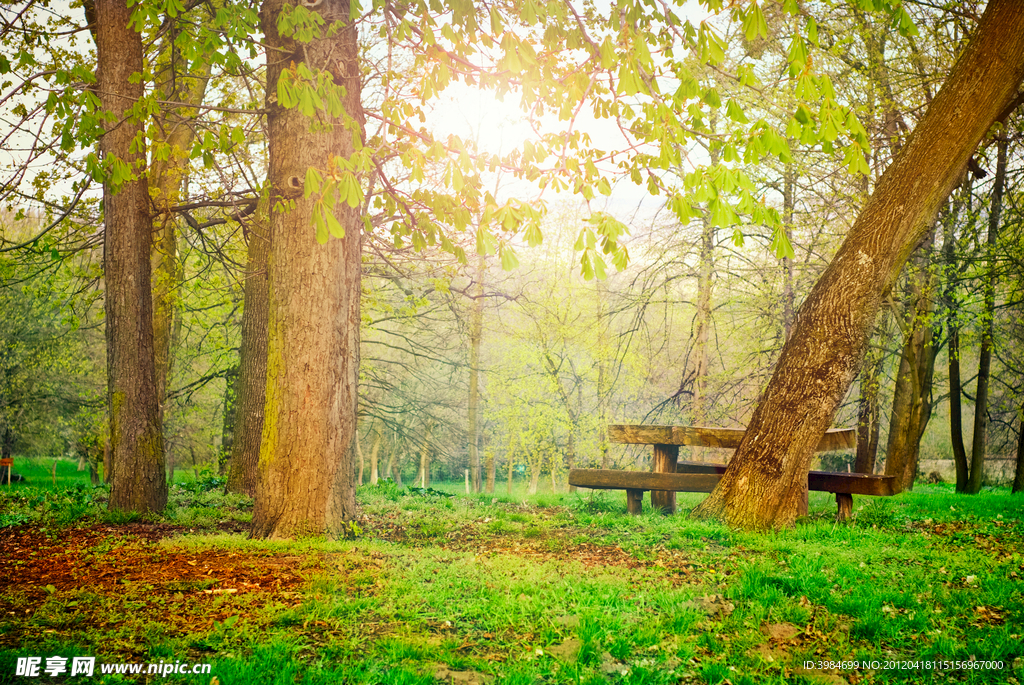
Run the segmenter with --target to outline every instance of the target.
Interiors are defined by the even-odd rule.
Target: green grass
[[[856,497],[852,522],[834,523],[834,499],[812,492],[810,514],[791,529],[769,534],[741,532],[684,516],[703,496],[680,494],[680,516],[626,516],[624,494],[465,495],[460,483],[441,484],[424,493],[383,484],[359,490],[362,535],[354,540],[252,541],[243,534],[215,533],[221,521],[247,521],[252,503],[198,487],[175,489],[174,505],[160,521],[204,532],[162,540],[153,549],[198,560],[227,553],[274,569],[273,560],[286,560],[304,579],[296,591],[211,596],[202,581],[127,586],[120,594],[89,587],[17,594],[0,626],[0,683],[12,671],[15,656],[73,650],[114,660],[211,662],[219,683],[434,683],[436,675],[455,682],[534,683],[814,683],[814,671],[800,670],[805,661],[997,660],[1004,670],[869,669],[834,671],[850,683],[1007,683],[1024,680],[1024,499],[997,488],[972,498],[953,493],[948,485],[924,486],[895,498]],[[57,519],[93,525],[103,521],[102,506],[75,518],[77,500],[67,490],[34,495],[35,507],[16,508],[61,535]],[[171,616],[202,609],[185,631]],[[165,681],[209,684],[209,677],[168,676]]]

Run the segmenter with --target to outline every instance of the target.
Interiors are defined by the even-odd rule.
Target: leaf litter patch
[[[87,636],[111,635],[110,651],[128,655],[140,649],[132,640],[117,640],[115,636],[140,634],[136,624],[159,624],[166,636],[191,636],[214,630],[219,622],[242,618],[260,623],[268,620],[264,607],[290,608],[302,603],[301,589],[330,563],[332,575],[345,578],[361,571],[362,560],[319,559],[268,552],[245,552],[227,549],[181,550],[158,543],[161,538],[178,531],[172,527],[146,527],[136,536],[139,527],[102,525],[47,531],[27,525],[0,530],[0,585],[5,589],[0,601],[0,645],[22,646],[57,637],[74,640]]]

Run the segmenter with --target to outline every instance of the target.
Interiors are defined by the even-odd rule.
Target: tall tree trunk
[[[512,450],[509,450],[507,456],[507,467],[508,471],[507,486],[507,493],[510,498],[512,494],[513,484],[514,458],[514,454]]]
[[[303,533],[332,533],[356,515],[353,463],[357,413],[359,349],[362,210],[340,201],[333,212],[344,230],[344,238],[332,238],[321,246],[314,237],[313,209],[317,197],[303,198],[304,177],[311,166],[326,172],[334,168],[334,158],[350,159],[358,144],[362,123],[359,43],[357,26],[351,21],[348,0],[332,0],[316,7],[332,30],[302,45],[277,33],[278,18],[286,0],[265,0],[260,15],[268,51],[266,108],[268,125],[271,245],[266,404],[251,535],[255,538],[284,538]],[[346,114],[334,120],[325,112],[318,109],[315,121],[278,103],[276,85],[284,70],[303,64],[315,73],[326,72],[343,91],[342,103]]]
[[[355,449],[358,460],[358,473],[356,481],[357,488],[358,487],[363,485],[364,466],[365,464],[364,456],[362,451],[358,433],[357,430],[355,437]]]
[[[943,221],[943,252],[946,281],[943,294],[943,299],[946,310],[946,324],[948,332],[948,361],[950,430],[956,477],[956,492],[966,492],[969,476],[969,466],[964,443],[962,425],[962,387],[960,371],[959,319],[955,295],[958,272],[955,229],[957,224],[961,206],[966,206],[970,217],[972,208],[972,190],[973,176],[968,172],[961,187],[962,201],[950,202],[950,209]]]
[[[139,141],[145,140],[143,123],[131,117],[130,110],[143,95],[143,52],[141,35],[130,27],[131,13],[125,0],[96,0],[97,28],[98,87],[103,108],[110,114],[100,146],[106,164],[118,161],[133,168],[133,178],[116,189],[109,181],[104,184],[104,257],[108,395],[111,445],[112,484],[109,505],[111,509],[144,512],[164,510],[167,500],[167,485],[154,356],[150,253],[153,227],[149,212],[145,151]]]
[[[531,474],[528,492],[529,495],[533,495],[537,494],[539,484],[539,480],[542,473],[542,467],[540,462],[535,465],[531,465]]]
[[[960,371],[960,356],[959,329],[957,324],[951,323],[950,327],[948,347],[950,422],[952,448],[956,473],[956,492],[962,493],[967,492],[970,470],[965,448],[962,425],[962,385]]]
[[[473,298],[470,325],[470,367],[468,413],[469,453],[473,492],[481,492],[481,465],[479,451],[479,428],[478,424],[479,404],[479,370],[482,335],[483,303],[483,280],[485,273],[485,255],[478,255],[476,281],[473,291]]]
[[[783,257],[783,327],[786,341],[791,337],[794,314],[795,297],[793,285],[793,260],[788,257]],[[783,223],[787,238],[791,241],[795,198],[795,191],[796,171],[792,163],[786,165],[784,175],[783,214]]]
[[[597,367],[598,435],[599,460],[602,469],[607,469],[609,465],[609,444],[607,434],[607,420],[608,390],[606,382],[606,340],[605,303],[606,289],[603,280],[595,279],[597,296]]]
[[[391,475],[396,485],[400,488],[404,487],[402,475],[402,454],[399,450],[399,445],[396,443],[393,448],[392,457],[389,461]]]
[[[433,428],[432,422],[428,422],[425,428],[424,440],[421,448],[420,455],[419,478],[420,487],[425,488],[430,487],[430,441]]]
[[[1020,413],[1020,418],[1018,442],[1016,454],[1015,471],[1015,475],[1011,491],[1012,494],[1024,492],[1024,409]]]
[[[699,255],[699,266],[695,339],[693,351],[693,396],[691,404],[690,421],[692,425],[706,425],[707,420],[706,401],[709,362],[708,347],[711,322],[711,303],[713,279],[713,252],[716,230],[706,213],[703,217],[701,243]],[[702,448],[693,448],[692,453],[693,460],[700,462],[704,461],[706,451]]]
[[[489,446],[485,449],[485,459],[486,481],[485,492],[489,494],[493,494],[495,490],[496,470],[496,460],[493,447]]]
[[[879,377],[881,369],[882,355],[879,350],[869,350],[866,361],[861,370],[860,379],[860,397],[858,401],[858,432],[854,471],[858,473],[873,474],[875,466],[880,431],[879,410],[879,392],[880,384]]]
[[[995,310],[995,293],[997,276],[996,249],[1001,218],[1006,173],[1008,138],[1002,135],[997,142],[997,166],[993,186],[986,247],[988,267],[984,288],[984,307],[982,317],[982,332],[979,359],[979,368],[976,395],[970,473],[966,492],[973,495],[979,492],[984,479],[984,462],[987,448],[988,404]]]
[[[162,100],[185,104],[162,109],[153,131],[153,148],[168,147],[167,154],[156,155],[149,172],[149,193],[156,210],[151,255],[155,368],[158,397],[162,418],[164,412],[168,378],[172,370],[173,352],[180,333],[180,318],[178,314],[178,291],[181,275],[178,254],[174,207],[181,203],[181,194],[185,184],[192,145],[195,138],[194,124],[206,92],[212,64],[206,60],[199,60],[200,65],[194,74],[182,69],[190,63],[180,54],[174,41],[177,34],[172,21],[172,29],[165,35],[165,43],[154,85]]]
[[[815,446],[833,420],[838,407],[857,372],[878,311],[908,257],[932,227],[939,209],[961,177],[978,142],[1014,99],[1024,73],[1024,15],[1014,0],[991,0],[975,34],[911,137],[878,183],[873,194],[840,249],[799,310],[792,336],[784,347],[772,377],[757,406],[740,445],[714,492],[694,511],[697,516],[723,517],[732,525],[749,528],[788,526],[795,521]]]
[[[901,327],[904,332],[904,344],[895,386],[886,453],[885,475],[895,476],[895,487],[897,491],[911,490],[916,476],[920,439],[930,417],[931,379],[933,375],[935,357],[931,321],[934,304],[933,292],[936,285],[930,269],[930,246],[922,246],[907,265],[907,305],[910,321]]]
[[[238,364],[225,372],[225,388],[222,415],[221,438],[222,442],[221,449],[218,455],[218,473],[222,475],[227,474],[234,437],[233,431],[236,420],[238,403],[236,394],[239,371]]]
[[[380,431],[376,431],[374,442],[371,452],[370,461],[370,484],[375,485],[378,483],[379,477],[378,467],[379,463],[378,457],[380,448],[383,441],[383,433]]]
[[[243,299],[242,325],[238,372],[235,388],[235,413],[227,491],[255,496],[257,488],[257,471],[264,423],[267,383],[268,320],[269,292],[268,258],[270,250],[269,229],[269,196],[263,194],[251,221],[242,219],[248,243]]]

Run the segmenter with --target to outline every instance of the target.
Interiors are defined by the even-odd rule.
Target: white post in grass
[[[469,472],[468,468],[464,470],[465,478],[465,484],[466,494],[470,494]]]

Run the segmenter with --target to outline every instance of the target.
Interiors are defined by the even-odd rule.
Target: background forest
[[[914,129],[975,26],[979,3],[907,3],[891,18],[849,6],[801,5],[796,16],[766,2],[766,37],[720,15],[708,18],[729,48],[718,67],[692,65],[708,103],[728,101],[731,119],[719,119],[712,104],[705,135],[679,152],[712,170],[717,188],[736,195],[740,212],[774,211],[783,231],[742,223],[730,207],[710,196],[682,213],[658,191],[673,183],[700,189],[689,165],[673,165],[658,176],[619,178],[600,196],[533,190],[506,169],[480,177],[496,196],[517,199],[522,222],[543,204],[542,242],[530,234],[498,245],[467,231],[454,247],[392,230],[395,212],[365,183],[358,467],[359,482],[471,479],[476,490],[502,488],[510,476],[562,492],[570,466],[644,467],[645,452],[606,443],[607,423],[640,423],[745,426],[791,328],[796,310],[834,254],[877,180]],[[232,449],[247,437],[237,406],[252,383],[241,359],[244,303],[266,275],[264,179],[267,173],[266,123],[260,112],[266,85],[261,46],[233,29],[218,2],[170,3],[146,24],[149,184],[157,233],[152,256],[157,359],[168,470],[204,467],[227,476]],[[35,2],[1,9],[3,54],[0,58],[3,177],[0,182],[0,430],[4,457],[68,455],[103,477],[106,417],[102,211],[93,155],[75,140],[90,86],[68,90],[67,83],[90,83],[96,57],[83,5]],[[1024,452],[1021,426],[1024,367],[1021,322],[1022,119],[1017,113],[984,142],[928,238],[917,248],[879,318],[866,361],[834,425],[860,427],[857,454],[825,454],[828,469],[942,474],[965,490],[1012,479]],[[469,131],[480,147],[510,145],[527,157],[545,112],[488,102],[479,109],[458,104],[475,98],[464,91],[425,104],[419,63],[388,37],[389,24],[360,26],[364,102],[390,103],[399,92],[422,111],[423,131],[440,141],[452,130]],[[818,69],[829,76],[806,83],[857,114],[837,124],[855,136],[861,126],[870,150],[865,159],[841,148],[830,121],[789,100],[786,89],[798,24],[813,26]],[[786,134],[790,154],[744,159],[728,142],[735,125],[761,119]],[[594,212],[627,226],[628,265],[605,264],[595,248]],[[436,158],[402,181],[430,189],[452,184],[452,166]],[[757,60],[757,93],[735,79],[752,57]],[[384,119],[367,116],[366,136],[385,139],[390,135]],[[201,44],[213,32],[225,40],[203,58]],[[718,461],[728,456],[706,450],[695,457]]]

